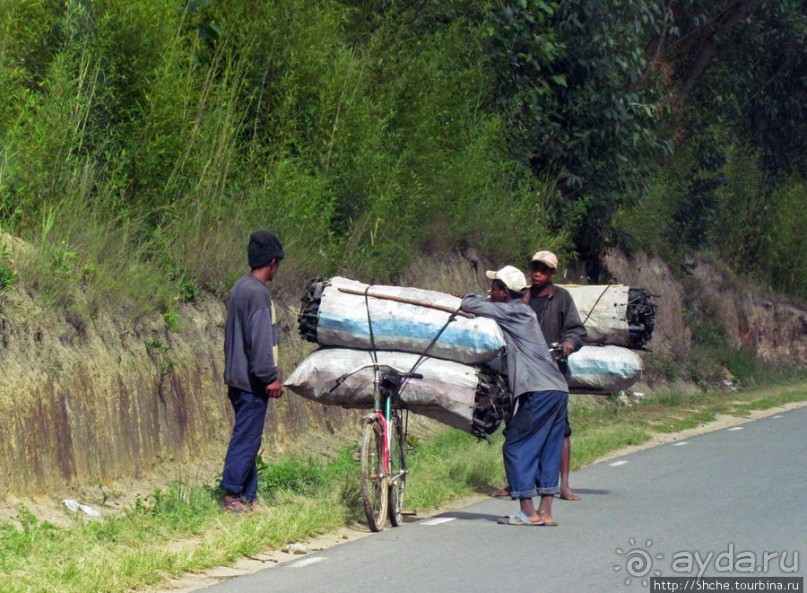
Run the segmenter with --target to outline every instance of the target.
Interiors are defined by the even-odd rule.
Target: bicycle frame
[[[361,452],[362,472],[361,482],[362,498],[371,531],[382,531],[388,511],[394,527],[400,525],[402,520],[406,470],[405,465],[405,432],[393,401],[400,393],[403,381],[412,378],[423,378],[420,374],[395,368],[387,364],[369,363],[349,372],[339,378],[332,390],[340,385],[350,376],[366,368],[373,368],[373,410],[362,418],[364,423]],[[394,444],[398,446],[394,461],[392,454]]]
[[[372,365],[365,365],[365,368],[372,366],[374,370],[374,407],[373,412],[365,416],[369,420],[377,418],[381,425],[384,444],[383,453],[383,466],[386,474],[392,483],[399,478],[403,471],[394,476],[392,475],[390,463],[391,440],[392,436],[389,427],[390,422],[392,415],[392,407],[393,393],[384,394],[382,387],[382,375],[381,368],[385,366],[389,368],[399,375],[416,378],[421,377],[417,374],[409,373],[405,373],[387,365],[374,364]],[[400,390],[395,389],[396,392]]]

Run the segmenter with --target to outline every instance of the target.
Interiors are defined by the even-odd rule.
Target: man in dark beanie
[[[284,258],[284,251],[278,238],[272,233],[268,231],[260,230],[251,235],[248,248],[248,260],[249,264],[252,269],[260,268],[266,265],[273,260],[278,260],[278,262]]]
[[[230,294],[225,332],[225,361],[224,380],[228,387],[228,396],[235,413],[235,421],[225,460],[220,486],[224,493],[221,506],[228,511],[243,512],[251,509],[256,501],[258,481],[256,458],[260,448],[269,398],[281,398],[281,381],[278,363],[278,340],[276,316],[267,283],[275,277],[285,253],[275,234],[262,230],[251,234],[248,247],[248,260],[251,272],[238,281]]]

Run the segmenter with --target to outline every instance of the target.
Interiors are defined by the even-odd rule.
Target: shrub
[[[9,290],[13,287],[17,277],[17,273],[9,256],[9,254],[6,246],[2,245],[0,248],[0,292]]]

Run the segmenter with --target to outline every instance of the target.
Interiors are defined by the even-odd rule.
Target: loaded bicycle
[[[383,530],[388,518],[393,527],[401,525],[405,511],[405,499],[407,470],[406,461],[407,411],[402,405],[400,394],[407,380],[424,378],[420,373],[402,370],[387,364],[375,362],[363,365],[339,377],[331,391],[335,390],[349,377],[365,369],[373,369],[373,411],[362,417],[362,432],[360,454],[361,470],[360,487],[364,510],[371,531],[376,532]]]

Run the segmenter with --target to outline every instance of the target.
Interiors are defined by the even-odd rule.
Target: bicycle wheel
[[[401,418],[396,414],[391,421],[389,428],[391,430],[390,463],[389,506],[389,515],[392,526],[397,527],[403,523],[403,514],[405,507],[406,468],[405,455],[405,436]]]
[[[384,439],[381,421],[376,417],[366,419],[363,428],[361,451],[361,494],[365,512],[371,531],[376,532],[383,530],[387,518],[388,498],[388,477],[384,465]]]

